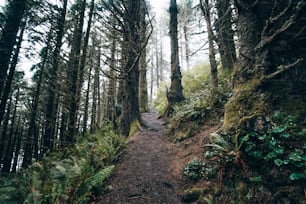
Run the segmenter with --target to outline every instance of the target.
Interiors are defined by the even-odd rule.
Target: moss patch
[[[179,142],[189,138],[192,136],[192,131],[193,130],[189,129],[186,131],[178,131],[180,132],[176,133],[176,138],[175,136],[174,142]]]
[[[135,134],[140,131],[141,127],[139,120],[134,120],[131,124],[129,136],[133,136]]]

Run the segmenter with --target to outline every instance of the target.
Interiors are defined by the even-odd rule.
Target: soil
[[[185,164],[196,157],[202,157],[203,151],[203,144],[207,142],[207,136],[211,133],[217,130],[220,126],[208,127],[204,126],[200,132],[195,136],[184,141],[176,144],[170,139],[167,133],[165,120],[157,119],[157,113],[153,111],[142,115],[143,120],[147,124],[146,128],[129,138],[127,147],[116,165],[116,170],[109,183],[113,187],[110,191],[101,197],[100,200],[92,203],[106,204],[104,203],[115,204],[142,204],[146,203],[151,204],[175,204],[184,203],[181,198],[183,191],[195,185],[184,176],[182,172]],[[197,183],[197,185],[213,185],[207,181],[203,181],[204,183]]]

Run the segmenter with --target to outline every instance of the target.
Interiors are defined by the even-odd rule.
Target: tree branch
[[[297,65],[303,61],[303,59],[297,59],[296,61],[290,64],[286,65],[282,65],[278,66],[277,71],[273,72],[273,73],[263,77],[263,81],[267,81],[272,79],[287,71],[288,71],[293,68]]]

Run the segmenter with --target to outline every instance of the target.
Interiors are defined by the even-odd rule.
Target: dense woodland
[[[169,134],[175,137],[174,141],[179,142],[195,134],[197,129],[204,125],[222,123],[222,127],[210,137],[210,144],[206,145],[205,161],[192,161],[185,166],[184,174],[192,180],[197,180],[216,172],[215,178],[226,187],[212,190],[210,200],[217,203],[224,201],[243,203],[305,203],[306,155],[306,47],[306,4],[304,0],[266,0],[262,1],[236,0],[203,0],[169,1],[169,8],[159,20],[147,0],[65,0],[61,1],[41,0],[9,0],[0,10],[0,179],[0,201],[15,201],[19,203],[85,203],[93,189],[105,181],[114,169],[113,161],[126,144],[126,138],[133,135],[146,126],[141,117],[141,113],[149,111],[152,105],[159,110],[161,116],[169,120]],[[165,44],[165,36],[170,38],[170,46]],[[31,69],[32,79],[24,78]],[[183,135],[176,135],[183,131]]]

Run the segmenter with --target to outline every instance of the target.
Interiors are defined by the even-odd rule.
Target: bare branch
[[[277,71],[273,72],[273,73],[263,77],[264,82],[265,81],[270,80],[285,72],[286,71],[287,71],[293,68],[297,65],[303,61],[303,59],[297,59],[296,61],[290,64],[286,65],[282,65],[278,66]]]

